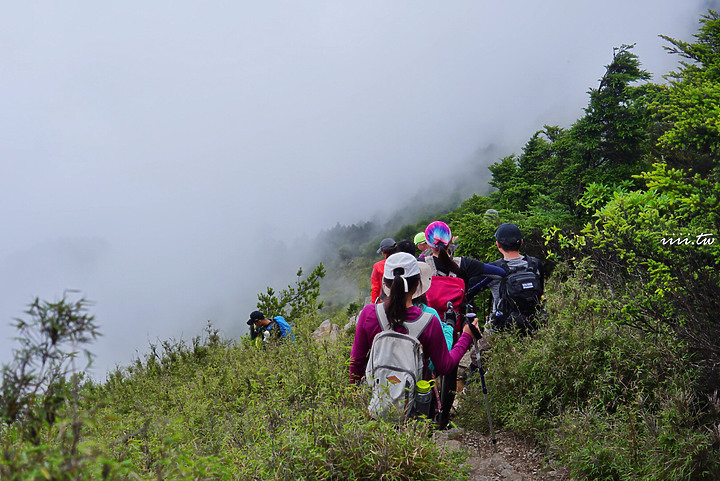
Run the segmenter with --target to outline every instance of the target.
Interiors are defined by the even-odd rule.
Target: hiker
[[[446,323],[454,326],[454,339],[459,335],[462,324],[458,322],[462,315],[461,309],[473,292],[485,286],[493,279],[503,277],[506,273],[502,268],[467,257],[452,257],[452,243],[454,239],[448,225],[440,221],[434,221],[428,225],[424,233],[427,245],[432,249],[432,255],[424,258],[424,262],[431,266],[433,274],[432,289],[426,293],[428,305],[436,309]],[[458,386],[458,370],[454,369],[443,378],[441,396],[442,411],[440,415],[440,426],[444,427],[449,420],[449,413],[455,397],[454,392],[462,390],[462,383]],[[459,361],[461,381],[471,362],[469,356]]]
[[[440,321],[440,323],[446,343],[449,352],[452,348],[454,337],[454,326],[444,323],[437,310],[429,306],[425,292],[420,294],[413,298],[413,305],[420,307],[422,311],[430,313]],[[429,287],[432,281],[432,271],[429,265],[424,262],[419,262],[418,264],[420,268],[421,282],[423,282]],[[434,372],[435,370],[432,361],[429,364],[429,369]]]
[[[250,331],[251,340],[256,340],[256,344],[262,341],[277,340],[275,341],[283,340],[289,337],[294,341],[294,335],[288,322],[281,316],[276,316],[271,319],[266,318],[264,314],[260,311],[254,311],[250,314],[250,318],[247,322],[248,326],[251,326]]]
[[[395,241],[391,238],[386,238],[381,241],[377,254],[382,254],[384,258],[373,265],[373,269],[371,275],[371,302],[375,303],[381,295],[382,287],[382,281],[385,262],[388,256],[396,252],[397,252],[397,246]]]
[[[436,310],[428,305],[425,293],[423,292],[413,298],[413,304],[423,310],[423,312],[429,312],[441,321],[441,326],[447,342],[448,350],[451,350],[453,339],[453,327],[449,326],[443,322]],[[413,241],[406,239],[397,242],[397,251],[407,253],[414,256],[416,252],[416,247]],[[432,271],[429,265],[423,261],[418,264],[420,268],[421,282],[425,280],[425,285],[429,287],[432,279]],[[387,287],[383,285],[383,292],[379,299],[384,300],[389,293]],[[430,362],[430,369],[433,370],[432,362]]]
[[[428,245],[425,236],[424,232],[418,232],[414,238],[414,242],[417,248],[421,252],[417,259],[422,259],[428,256],[432,256],[432,251]]]
[[[398,242],[396,248],[397,252],[403,252],[408,253],[414,256],[416,252],[416,248],[414,243],[408,239],[405,239]]]
[[[539,321],[545,314],[542,308],[542,299],[544,291],[544,273],[540,260],[534,257],[520,254],[520,250],[523,244],[522,232],[514,223],[504,223],[499,226],[495,233],[496,245],[503,257],[491,263],[501,268],[506,272],[506,277],[491,282],[488,286],[493,296],[493,312],[491,316],[491,328],[495,330],[501,330],[509,328],[519,328],[522,333],[526,334],[535,330]]]
[[[387,300],[377,305],[371,304],[364,307],[358,318],[355,336],[350,356],[350,378],[352,383],[358,383],[365,374],[369,354],[376,336],[383,331],[378,314],[381,309],[389,324],[389,328],[397,332],[407,333],[419,325],[415,324],[422,316],[426,324],[417,337],[423,349],[424,364],[423,375],[427,376],[428,361],[432,360],[437,373],[442,374],[449,372],[456,368],[460,359],[469,348],[473,340],[470,328],[465,326],[461,335],[450,352],[448,350],[442,328],[438,317],[431,314],[424,314],[421,308],[413,305],[413,300],[426,292],[430,283],[430,276],[422,277],[419,263],[412,255],[403,252],[390,255],[384,264],[383,287],[387,294]]]
[[[433,276],[456,277],[464,281],[465,288],[469,290],[474,286],[486,284],[492,280],[504,277],[506,271],[495,265],[484,263],[475,259],[465,256],[453,258],[450,250],[453,239],[449,226],[445,223],[440,221],[436,221],[429,224],[425,232],[426,243],[432,249],[432,256],[423,259],[433,268]]]

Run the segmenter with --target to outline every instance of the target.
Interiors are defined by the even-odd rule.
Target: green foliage
[[[593,279],[610,290],[625,303],[610,316],[616,321],[652,332],[660,325],[689,341],[693,352],[705,359],[706,383],[709,387],[720,381],[720,325],[714,313],[720,308],[716,293],[720,288],[718,269],[720,258],[715,243],[720,227],[720,165],[714,151],[718,133],[697,126],[717,119],[711,94],[704,95],[702,103],[688,96],[698,81],[717,85],[718,46],[720,42],[720,20],[715,12],[711,12],[701,20],[701,30],[693,44],[664,37],[674,45],[669,50],[694,62],[682,64],[669,85],[631,87],[628,82],[647,78],[626,46],[617,52],[598,90],[592,92],[587,114],[568,131],[576,146],[560,150],[569,154],[569,171],[556,162],[564,187],[557,190],[565,192],[574,181],[565,175],[572,171],[579,175],[582,196],[552,197],[558,201],[572,199],[575,206],[567,205],[572,218],[567,219],[536,203],[523,211],[535,222],[544,218],[548,221],[542,230],[549,259],[576,262],[589,257],[594,267]],[[517,179],[504,179],[505,184],[529,179],[522,172],[537,169],[537,164],[553,165],[546,153],[566,137],[565,132],[556,130],[546,136],[550,144],[535,137],[526,145],[526,151],[518,160]],[[650,122],[648,104],[661,115],[659,124]],[[648,148],[647,138],[659,138],[659,146]],[[662,156],[663,161],[647,165],[652,156]],[[630,175],[644,165],[646,171]],[[681,136],[695,139],[680,141]],[[697,104],[691,110],[688,103]]]
[[[362,304],[355,302],[351,302],[348,306],[346,310],[345,314],[347,318],[358,315],[361,310],[363,306]]]
[[[318,302],[320,291],[320,281],[326,274],[323,264],[319,264],[304,280],[302,276],[302,267],[297,270],[295,285],[291,285],[284,289],[277,295],[272,287],[268,287],[265,293],[258,294],[258,301],[257,308],[267,316],[282,316],[292,322],[296,319],[311,314],[315,311],[322,308],[322,302]]]
[[[663,37],[673,45],[667,50],[691,60],[671,75],[669,85],[633,85],[649,78],[627,45],[617,50],[597,90],[591,90],[586,115],[567,130],[546,127],[530,139],[520,156],[507,157],[490,168],[497,191],[489,196],[501,219],[513,219],[532,235],[539,229],[549,259],[565,267],[554,273],[554,281],[565,283],[546,293],[553,316],[551,324],[532,339],[499,338],[491,351],[489,383],[496,386],[495,408],[502,424],[538,439],[584,479],[714,479],[720,476],[718,463],[720,408],[715,400],[720,376],[720,299],[720,253],[716,245],[720,224],[720,165],[718,161],[720,17],[714,11],[703,17],[696,43],[689,43]],[[461,414],[469,425],[482,425],[484,416],[471,408]],[[478,219],[467,216],[455,220],[483,232]]]
[[[601,183],[592,183],[588,185],[584,193],[577,203],[586,209],[586,213],[593,213],[603,207],[612,199],[615,194],[623,194],[628,192],[632,187],[632,183],[626,180],[621,182],[620,184],[608,185]]]
[[[568,129],[548,125],[531,137],[520,156],[510,156],[489,167],[493,175],[491,184],[499,190],[490,195],[496,208],[530,215],[549,215],[560,223],[565,224],[581,221],[587,216],[587,212],[577,208],[578,203],[588,185],[595,184],[609,185],[632,182],[631,175],[640,173],[647,165],[650,148],[650,127],[653,119],[647,108],[651,96],[655,91],[654,87],[632,84],[650,79],[649,73],[641,69],[639,60],[631,51],[632,46],[624,45],[613,52],[613,61],[608,65],[598,88],[589,90],[590,100],[584,116]]]
[[[712,126],[718,120],[718,66],[720,62],[720,17],[713,11],[701,18],[701,28],[694,44],[665,37],[673,46],[666,49],[691,61],[681,63],[680,69],[670,75],[671,82],[658,92],[652,107],[661,115],[663,132],[659,139],[663,160],[638,177],[644,182],[643,188],[615,193],[612,200],[597,211],[594,223],[585,229],[597,249],[594,253],[600,274],[604,275],[608,284],[616,284],[621,280],[636,287],[625,291],[638,294],[626,296],[629,307],[623,310],[625,321],[646,329],[658,319],[683,338],[690,340],[692,348],[711,366],[717,366],[720,359],[720,325],[715,314],[720,306],[716,294],[720,288],[718,269],[720,254],[715,243],[720,227],[720,164],[718,160],[718,129]],[[715,367],[708,378],[708,385],[716,384],[720,374]],[[618,270],[626,276],[611,275]]]
[[[627,304],[619,313],[617,320],[648,330],[655,330],[658,322],[673,329],[682,338],[690,340],[692,348],[714,366],[720,359],[720,324],[715,313],[720,309],[717,293],[720,289],[720,276],[718,272],[720,253],[715,245],[719,224],[720,185],[702,178],[698,175],[690,176],[681,170],[669,168],[663,164],[656,164],[654,170],[642,176],[647,182],[647,190],[617,193],[611,201],[596,213],[596,220],[584,230],[596,248],[592,252],[597,268],[596,276],[604,283],[614,288]],[[720,374],[716,372],[708,379],[711,384]]]
[[[458,254],[475,258],[488,262],[497,257],[497,250],[494,243],[494,231],[501,222],[498,214],[495,210],[488,212],[490,204],[489,198],[473,195],[456,210],[448,215],[447,220],[452,232],[453,236],[457,236]]]
[[[13,423],[0,425],[3,454],[0,459],[0,476],[3,480],[48,479],[384,479],[466,479],[466,471],[460,467],[465,455],[460,452],[447,453],[430,439],[431,426],[422,420],[399,427],[387,422],[372,420],[367,411],[368,394],[363,386],[349,385],[348,356],[353,334],[343,333],[337,342],[317,342],[309,336],[319,321],[315,313],[296,319],[296,342],[269,345],[259,350],[246,337],[237,342],[224,341],[211,326],[189,343],[169,340],[150,347],[150,352],[127,367],[115,371],[102,383],[75,384],[72,399],[62,404],[55,423],[46,425],[35,442],[28,441],[21,426],[25,418],[19,415]]]
[[[89,479],[96,466],[105,465],[111,470],[113,463],[104,461],[91,444],[82,443],[81,429],[91,415],[78,409],[78,400],[82,375],[75,364],[79,348],[85,355],[89,366],[92,356],[86,345],[100,335],[93,316],[87,314],[87,300],[70,301],[65,296],[58,302],[48,302],[35,299],[26,312],[28,319],[16,319],[18,349],[14,349],[12,362],[2,366],[2,382],[0,402],[0,438],[2,453],[0,457],[0,479],[9,480],[32,479]]]
[[[586,115],[573,126],[571,134],[580,147],[580,166],[587,170],[583,177],[583,184],[587,185],[589,180],[606,182],[627,179],[630,174],[637,172],[637,166],[647,151],[648,129],[650,118],[645,97],[647,90],[646,86],[632,86],[636,82],[650,79],[650,74],[640,68],[638,57],[631,52],[633,46],[623,45],[613,51],[613,61],[608,66],[598,88],[590,90],[590,102],[586,110]]]
[[[574,231],[565,231],[553,225],[543,230],[543,237],[546,250],[547,260],[554,262],[562,261],[571,266],[575,266],[579,263],[582,264],[587,259],[582,255],[587,247],[587,240],[585,236],[578,234]]]
[[[720,472],[720,445],[702,425],[715,426],[720,422],[720,409],[712,408],[698,392],[697,366],[683,345],[661,330],[651,335],[609,321],[620,304],[609,289],[602,290],[592,284],[592,270],[576,268],[559,276],[568,279],[561,284],[551,283],[548,289],[548,306],[551,322],[532,338],[496,337],[487,356],[489,397],[496,422],[508,429],[525,434],[540,441],[559,461],[573,470],[574,479],[716,479]],[[478,380],[467,388],[458,419],[459,423],[472,428],[487,429]]]
[[[700,19],[700,32],[695,35],[697,41],[690,43],[663,36],[672,46],[666,48],[670,53],[677,54],[691,62],[683,61],[679,70],[668,75],[670,83],[662,89],[662,95],[654,105],[667,127],[659,140],[662,146],[672,149],[689,149],[700,154],[711,154],[717,159],[720,149],[720,18],[717,12],[711,11]]]
[[[75,349],[92,341],[99,335],[93,316],[87,314],[87,302],[84,298],[71,303],[65,296],[60,301],[52,303],[35,299],[26,312],[30,319],[15,319],[15,326],[19,334],[15,339],[21,347],[13,350],[13,362],[2,367],[2,396],[0,400],[0,421],[11,425],[19,420],[22,426],[32,432],[33,441],[38,441],[40,423],[53,423],[60,407],[70,394],[65,377],[76,369],[74,362],[78,353]],[[90,351],[83,348],[89,366],[91,359]]]
[[[557,212],[550,209],[539,209],[530,213],[522,213],[506,209],[496,210],[489,208],[492,204],[491,198],[474,195],[454,211],[449,214],[446,219],[454,236],[457,235],[458,254],[489,262],[496,260],[499,256],[494,237],[495,230],[501,223],[510,222],[517,224],[523,232],[524,242],[523,251],[531,255],[543,258],[545,257],[543,245],[542,232],[545,227],[561,221],[563,215],[556,216]]]
[[[459,467],[460,454],[445,454],[428,438],[428,424],[410,424],[398,430],[394,425],[369,419],[365,390],[349,385],[348,368],[349,337],[341,337],[339,344],[315,342],[309,336],[318,319],[307,317],[298,320],[296,342],[277,345],[270,349],[257,350],[246,340],[236,344],[208,340],[197,343],[202,350],[179,343],[170,343],[163,354],[152,353],[126,370],[114,373],[105,384],[94,388],[93,396],[99,407],[91,435],[110,447],[113,459],[130,463],[141,477],[183,478],[196,476],[202,472],[222,478],[263,479],[411,479],[421,472],[428,479],[461,479],[465,474]]]

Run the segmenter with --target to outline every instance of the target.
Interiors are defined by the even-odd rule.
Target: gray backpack
[[[415,321],[403,323],[409,334],[397,332],[390,328],[383,304],[376,304],[376,311],[382,330],[374,339],[370,352],[365,375],[367,383],[371,386],[372,394],[368,409],[373,417],[393,417],[393,412],[402,414],[403,419],[408,419],[414,406],[416,382],[422,379],[423,363],[423,352],[419,337],[432,320],[433,314],[425,312]]]

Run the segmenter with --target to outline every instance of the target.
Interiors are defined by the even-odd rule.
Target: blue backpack
[[[281,330],[281,334],[283,339],[289,337],[295,342],[295,338],[290,325],[282,316],[276,316],[272,319],[277,323]]]

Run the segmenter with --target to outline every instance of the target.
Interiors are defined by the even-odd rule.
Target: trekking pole
[[[455,328],[456,323],[457,319],[457,315],[455,311],[453,306],[452,301],[447,301],[446,311],[444,315],[444,322]]]
[[[492,419],[488,396],[488,392],[484,375],[485,371],[482,364],[481,357],[481,353],[479,347],[479,340],[482,335],[481,333],[472,323],[476,316],[471,305],[468,304],[465,319],[473,335],[473,341],[476,353],[476,360],[480,377],[482,390],[484,395],[485,405],[488,418],[489,428],[493,449],[496,450],[496,439]]]
[[[450,373],[443,375],[440,395],[440,412],[438,418],[439,429],[445,429],[449,423],[450,413],[455,397],[455,392],[457,380],[457,366]],[[455,333],[455,328],[457,321],[457,313],[454,308],[452,302],[448,300],[447,309],[444,315],[444,322],[453,327],[453,333]],[[455,334],[453,334],[453,345],[456,341]]]

